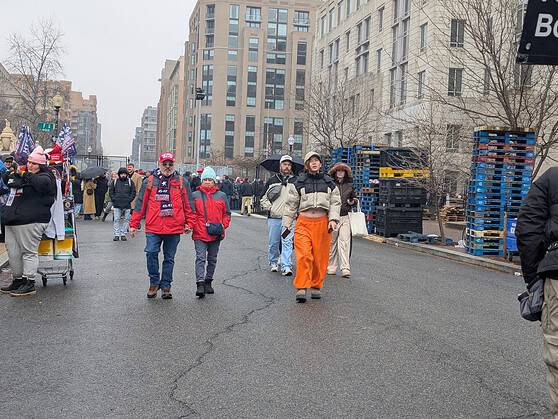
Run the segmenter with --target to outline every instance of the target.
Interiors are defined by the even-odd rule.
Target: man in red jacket
[[[130,234],[133,238],[140,226],[141,219],[145,218],[146,247],[145,248],[150,284],[147,294],[147,298],[155,298],[159,289],[162,289],[162,299],[172,299],[171,288],[175,254],[179,243],[181,234],[191,232],[186,220],[191,216],[192,208],[190,204],[191,193],[188,181],[174,171],[174,156],[170,151],[160,154],[158,169],[143,181],[141,189],[137,197],[136,204],[130,224]],[[163,251],[162,275],[159,274],[159,254],[162,243]]]

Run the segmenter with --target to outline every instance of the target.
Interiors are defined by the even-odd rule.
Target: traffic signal
[[[196,88],[196,100],[204,100],[205,98],[205,94],[202,88]]]

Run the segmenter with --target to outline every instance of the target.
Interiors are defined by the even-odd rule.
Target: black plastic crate
[[[413,232],[417,233],[422,234],[423,230],[422,225],[422,219],[418,220],[403,222],[395,222],[397,221],[388,222],[376,220],[375,225],[377,235],[378,234],[387,237],[394,237],[400,234],[405,234],[409,232]]]
[[[421,168],[425,166],[427,155],[419,150],[410,148],[388,148],[381,151],[380,158],[380,167],[389,167],[393,169],[406,169]]]

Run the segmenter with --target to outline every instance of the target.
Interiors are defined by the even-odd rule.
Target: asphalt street
[[[215,282],[216,295],[200,300],[195,298],[193,245],[190,236],[183,236],[177,256],[172,301],[145,299],[148,284],[145,265],[143,234],[127,242],[113,242],[111,223],[80,222],[80,259],[76,260],[76,278],[65,287],[59,279],[50,280],[46,289],[39,285],[37,295],[23,299],[0,295],[0,418],[177,418],[181,417],[274,418],[316,417],[411,418],[549,418],[540,326],[519,318],[516,296],[522,289],[522,279],[360,239],[355,241],[352,259],[352,278],[327,277],[322,300],[297,305],[290,279],[267,271],[266,220],[249,217],[234,217],[220,252]]]

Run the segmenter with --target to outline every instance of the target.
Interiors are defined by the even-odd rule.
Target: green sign
[[[37,126],[38,130],[48,132],[54,130],[55,124],[53,123],[43,122],[39,122]]]

